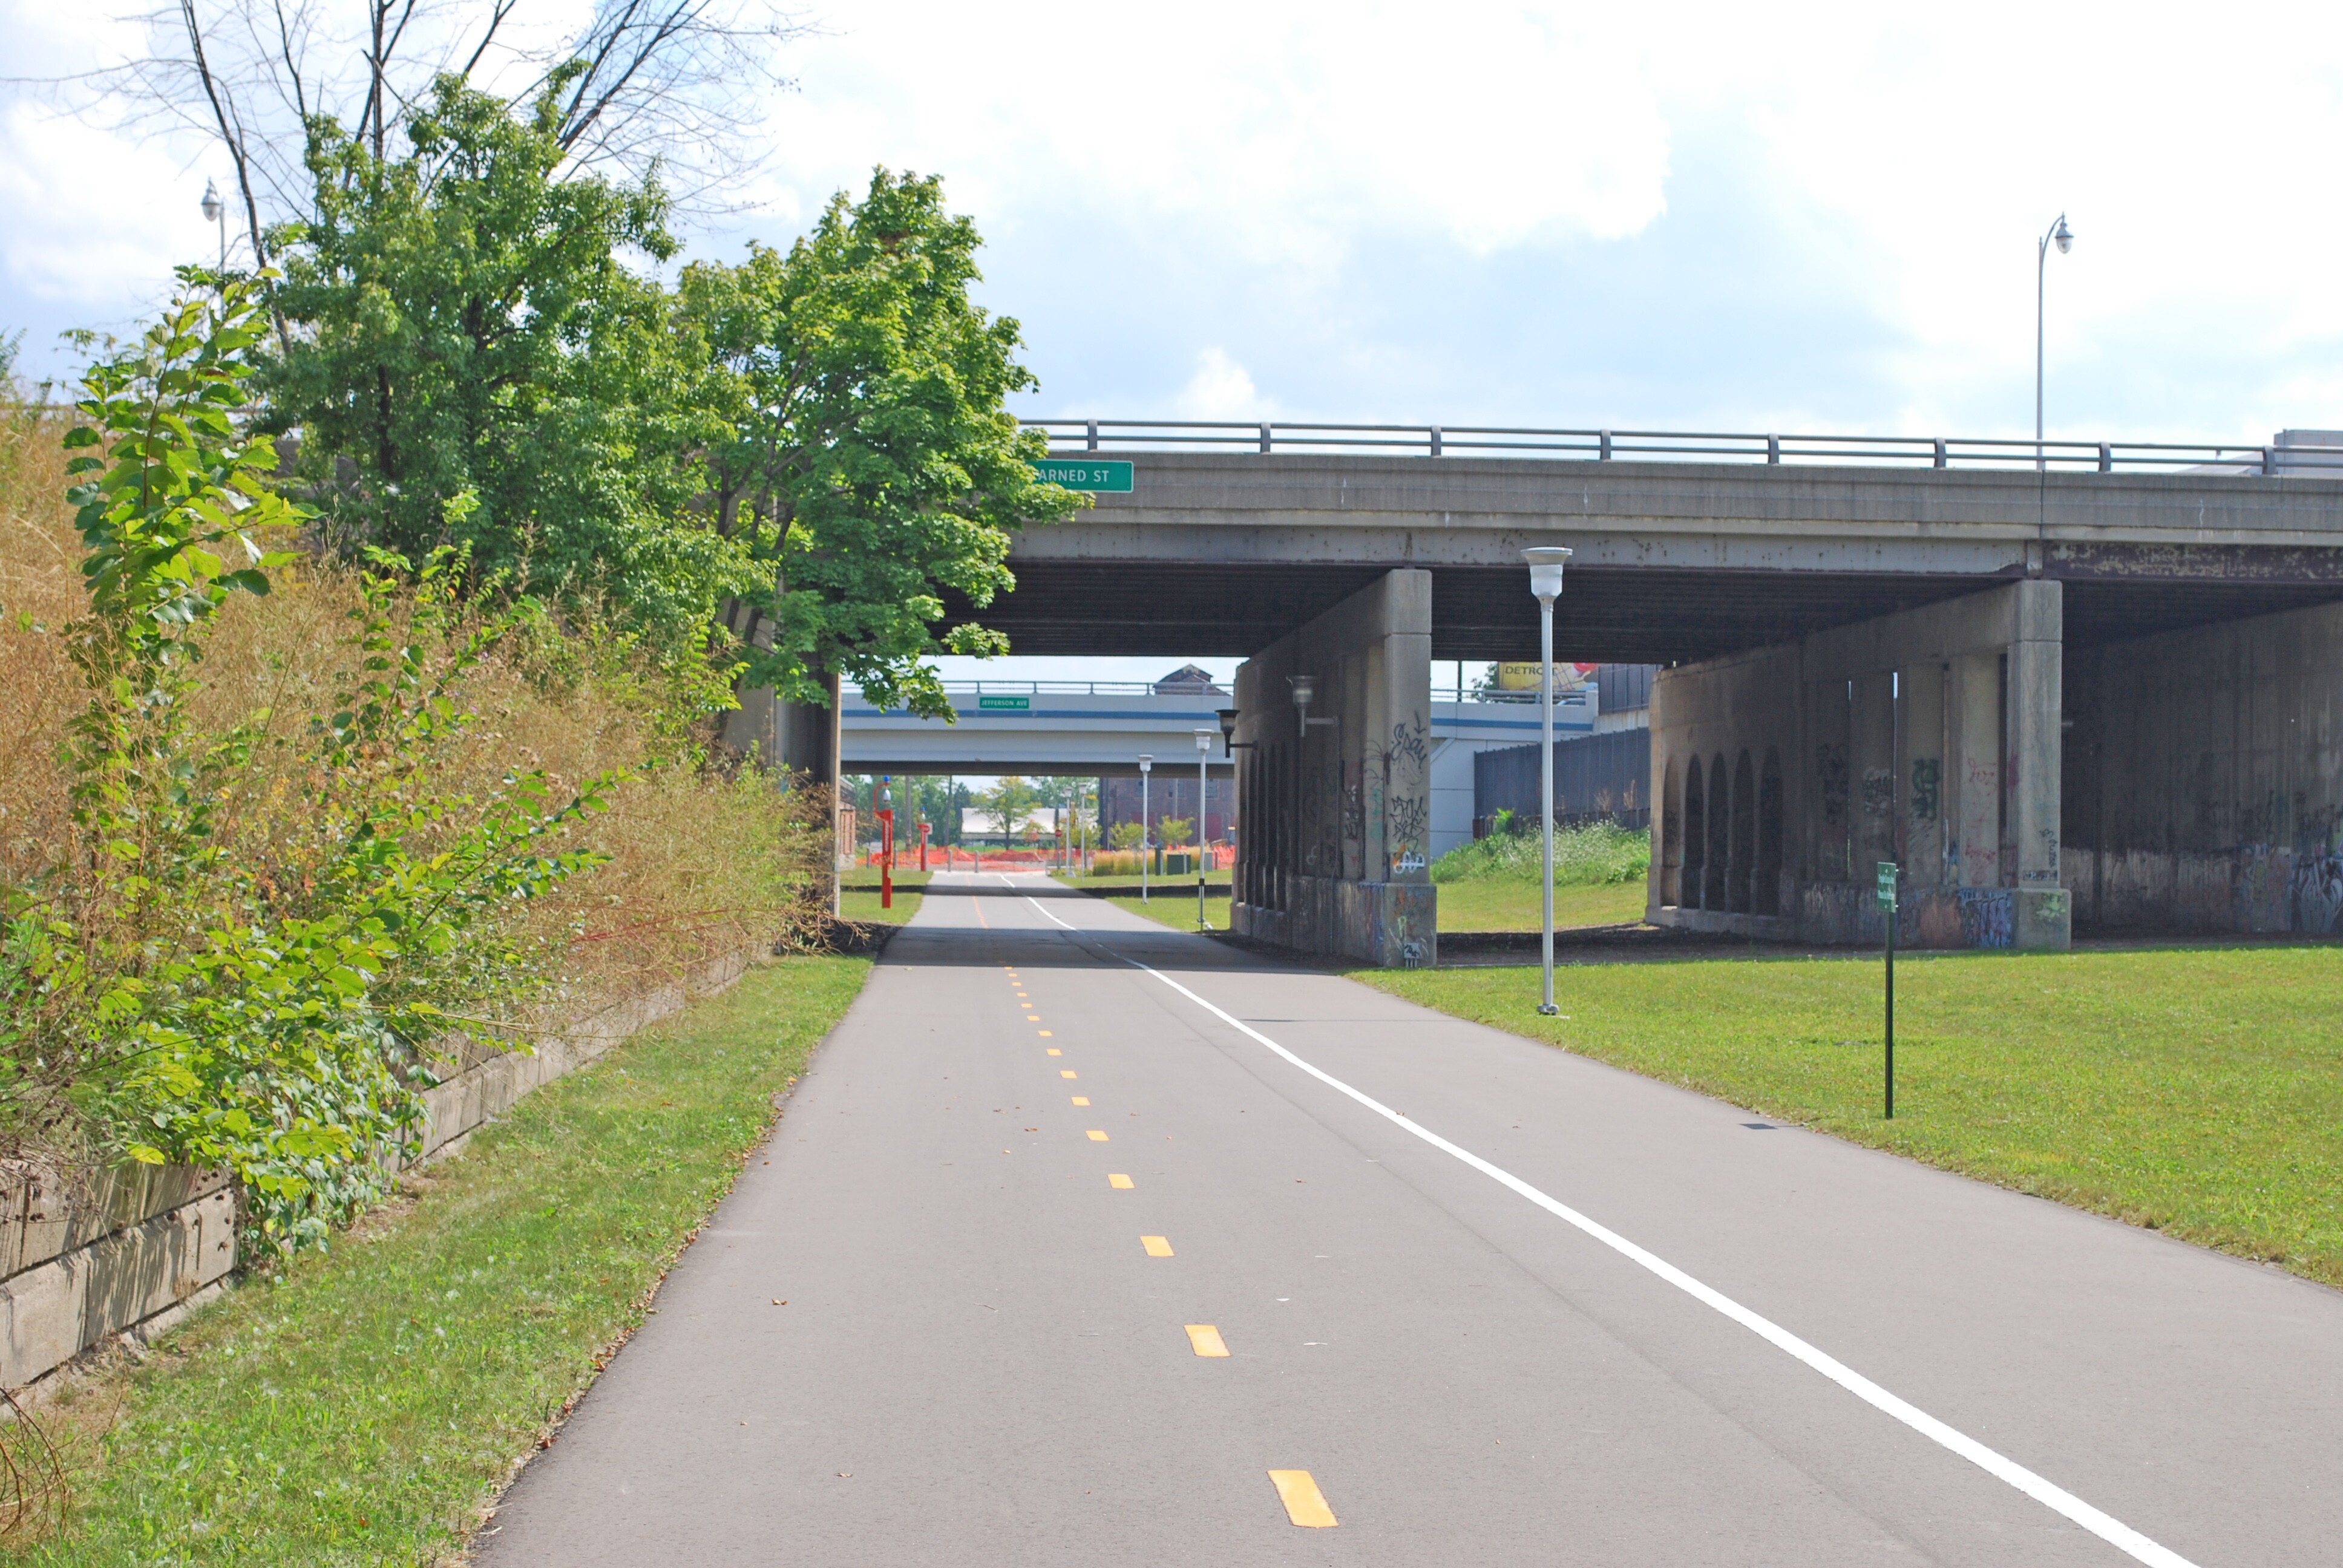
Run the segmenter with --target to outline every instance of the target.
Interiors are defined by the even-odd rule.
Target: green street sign
[[[1031,710],[1031,698],[1024,696],[979,696],[978,702],[979,710],[1026,712]]]
[[[1896,890],[1898,869],[1895,862],[1877,862],[1876,866],[1877,897],[1883,910],[1892,910],[1896,908]]]
[[[1049,458],[1033,465],[1038,480],[1074,490],[1095,492],[1129,493],[1134,490],[1134,467],[1132,462]]]

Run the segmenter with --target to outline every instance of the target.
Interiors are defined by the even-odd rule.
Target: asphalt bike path
[[[2147,1232],[1807,1133],[1522,1039],[1433,1014],[1334,976],[1262,960],[1026,877],[943,875],[788,1101],[779,1128],[665,1285],[651,1316],[515,1486],[479,1543],[481,1563],[1620,1563],[2278,1564],[2343,1559],[2343,1294]]]

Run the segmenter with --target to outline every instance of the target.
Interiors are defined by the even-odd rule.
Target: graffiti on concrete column
[[[1835,826],[1846,822],[1850,800],[1850,781],[1848,759],[1845,748],[1825,741],[1816,749],[1816,775],[1825,823]]]
[[[1393,796],[1386,803],[1388,846],[1394,865],[1405,869],[1422,869],[1428,824],[1428,802],[1423,796]]]
[[[1428,788],[1429,728],[1421,713],[1393,726],[1388,742],[1376,741],[1370,747],[1378,769],[1370,781],[1373,796],[1371,809],[1380,812],[1383,831],[1383,856],[1386,869],[1422,869],[1428,843],[1429,795],[1415,793],[1416,789]],[[1408,771],[1394,779],[1397,765],[1406,765]]]
[[[1931,758],[1916,758],[1911,763],[1911,814],[1915,819],[1924,821],[1934,820],[1939,815],[1941,797],[1941,764],[1939,759]]]
[[[2046,826],[2037,829],[2038,866],[2029,869],[2022,869],[2021,879],[2030,883],[2056,883],[2059,877],[2059,839],[2056,828]]]
[[[1964,945],[1980,948],[2010,948],[2014,940],[2014,898],[2006,889],[1962,889],[1957,895]]]
[[[2343,917],[2343,854],[2328,853],[2298,854],[2289,879],[2290,927],[2295,930],[2312,934],[2335,934]]]
[[[1869,768],[1865,770],[1863,784],[1863,808],[1866,816],[1884,817],[1892,814],[1894,807],[1894,771],[1887,768]]]
[[[1393,727],[1390,744],[1386,750],[1386,766],[1403,761],[1422,769],[1428,764],[1428,727],[1420,713],[1412,721],[1403,721]]]

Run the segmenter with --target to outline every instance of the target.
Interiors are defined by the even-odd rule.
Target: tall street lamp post
[[[2044,301],[2047,251],[2054,242],[2062,255],[2071,251],[2074,237],[2063,212],[2037,243],[2037,324],[2036,410],[2036,427],[2038,472],[2047,468],[2043,450],[2044,428]]]
[[[1141,754],[1138,759],[1142,783],[1142,799],[1141,820],[1141,835],[1139,846],[1141,862],[1141,903],[1149,902],[1148,886],[1149,855],[1149,780],[1152,759],[1151,754]]]
[[[1562,547],[1536,547],[1523,550],[1528,565],[1531,588],[1540,606],[1542,671],[1541,827],[1543,843],[1542,928],[1543,990],[1538,1013],[1551,1017],[1558,1012],[1554,992],[1554,708],[1555,696],[1554,678],[1554,605],[1563,589],[1564,564],[1573,552]]]

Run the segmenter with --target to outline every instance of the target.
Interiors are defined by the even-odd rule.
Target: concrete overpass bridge
[[[1653,693],[1655,920],[1820,941],[1873,939],[1872,862],[1894,859],[1906,869],[1908,932],[1927,942],[2058,947],[2073,927],[2331,930],[2343,903],[2343,437],[2288,432],[2263,447],[2050,442],[2026,443],[1588,432],[1046,421],[1055,451],[1104,485],[1091,510],[1015,541],[1018,591],[983,614],[1022,653],[1241,655],[1239,921],[1267,939],[1393,961],[1432,951],[1425,828],[1431,660],[1535,657],[1536,617],[1518,551],[1554,543],[1576,551],[1556,620],[1558,658],[1666,665]],[[1298,675],[1320,683],[1304,729],[1288,693]]]

